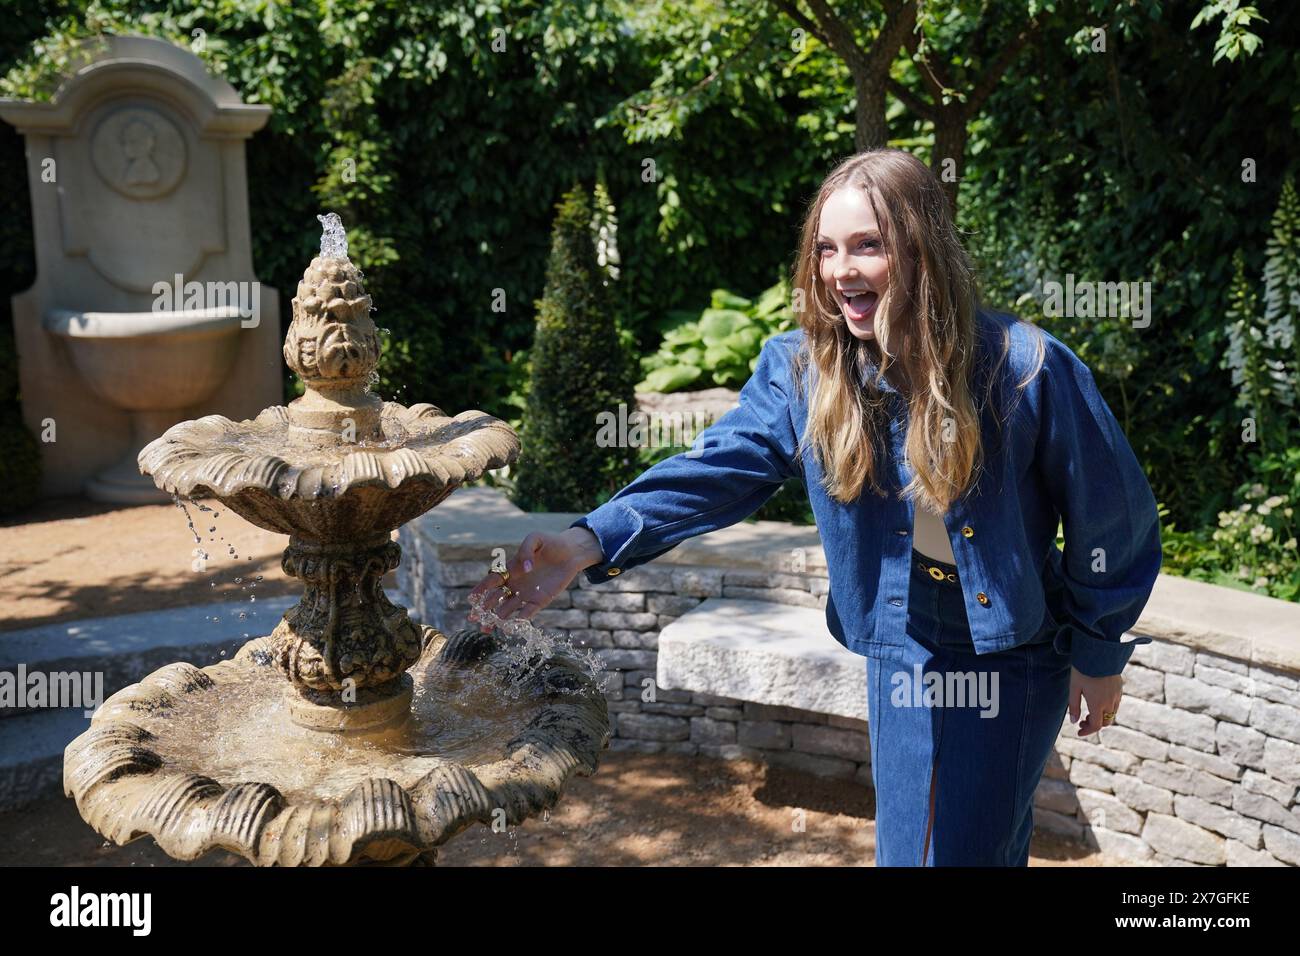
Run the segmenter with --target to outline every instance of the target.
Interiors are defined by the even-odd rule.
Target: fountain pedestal
[[[412,687],[403,674],[420,657],[420,632],[405,610],[389,601],[382,586],[382,577],[400,564],[400,546],[385,535],[367,541],[327,544],[292,538],[281,562],[284,572],[307,582],[302,600],[287,612],[272,634],[272,658],[289,682],[290,712],[296,723],[321,729],[354,729],[389,722],[409,705]]]

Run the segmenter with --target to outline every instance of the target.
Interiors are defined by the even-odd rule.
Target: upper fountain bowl
[[[367,540],[383,536],[438,504],[459,486],[516,460],[521,445],[510,425],[480,411],[465,411],[451,418],[429,403],[407,407],[382,400],[369,391],[381,351],[361,273],[347,257],[346,239],[336,214],[320,217],[325,227],[320,254],[308,265],[292,302],[292,319],[284,344],[284,358],[305,385],[305,394],[288,405],[265,409],[255,420],[236,423],[217,415],[177,424],[141,450],[137,464],[163,491],[182,496],[213,496],[259,527],[316,542]]]
[[[234,422],[217,414],[176,425],[143,449],[139,457],[141,472],[152,475],[159,488],[179,496],[213,496],[258,527],[315,541],[356,540],[390,532],[442,502],[454,489],[516,459],[520,442],[507,423],[479,411],[465,411],[451,419],[433,405],[420,404],[407,408],[395,403],[382,403],[378,438],[336,447],[313,444],[291,423],[290,410],[282,406],[266,409],[253,421]]]

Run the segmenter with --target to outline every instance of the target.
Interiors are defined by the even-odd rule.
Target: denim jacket
[[[1059,339],[1008,316],[980,309],[974,396],[978,406],[1008,328],[1012,347],[995,375],[995,401],[982,409],[984,460],[977,483],[951,505],[944,519],[957,566],[975,653],[998,652],[1026,643],[1050,626],[1055,647],[1083,674],[1096,677],[1120,674],[1142,636],[1123,642],[1122,636],[1136,622],[1152,591],[1162,560],[1158,510],[1149,482],[1086,365]],[[811,448],[796,447],[808,414],[807,394],[798,395],[791,368],[805,333],[797,330],[774,336],[764,344],[753,374],[740,392],[740,403],[699,434],[694,449],[658,462],[571,527],[586,527],[598,538],[604,559],[583,572],[595,584],[660,556],[690,537],[729,526],[754,513],[787,479],[800,479],[807,490],[826,559],[829,581],[826,620],[834,639],[858,654],[898,659],[904,642],[913,540],[914,502],[896,496],[912,475],[904,454],[907,423],[905,399],[883,378],[877,385],[890,410],[889,456],[875,458],[885,497],[865,486],[857,501],[842,505],[822,490],[823,473]],[[1037,331],[1046,338],[1045,366],[1015,402],[1014,386],[1029,370]],[[1058,523],[1064,523],[1064,552],[1055,545]],[[993,409],[1012,414],[998,429]],[[816,370],[807,366],[805,388],[815,383]],[[871,364],[864,373],[863,385],[879,371]]]

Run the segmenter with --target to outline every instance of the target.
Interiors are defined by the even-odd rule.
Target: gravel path
[[[53,499],[0,526],[0,632],[79,619],[177,607],[242,597],[239,578],[249,581],[262,574],[257,593],[267,595],[296,593],[301,585],[285,578],[278,562],[288,537],[259,529],[218,505],[216,517],[188,505],[209,557],[204,572],[193,571],[195,541],[184,514],[173,504],[127,507],[99,504],[77,499]]]
[[[550,820],[535,818],[499,834],[476,824],[440,849],[441,866],[874,866],[874,795],[870,788],[761,765],[747,760],[726,761],[606,750],[595,776],[572,778]],[[109,846],[79,818],[72,799],[50,798],[0,816],[0,865],[178,866],[147,837],[124,847]],[[1030,866],[1121,866],[1125,863],[1040,833],[1032,843]],[[214,850],[193,865],[223,866],[244,865],[242,859]]]

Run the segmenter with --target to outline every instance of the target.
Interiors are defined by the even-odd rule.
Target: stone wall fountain
[[[449,417],[435,406],[386,403],[368,390],[380,349],[361,274],[347,257],[346,238],[336,215],[329,215],[321,248],[298,286],[283,355],[307,387],[303,397],[239,423],[214,415],[175,425],[139,453],[139,469],[172,495],[211,497],[259,527],[290,535],[282,567],[305,582],[303,598],[268,636],[250,639],[231,660],[203,668],[174,663],[111,696],[65,752],[64,787],[95,831],[120,845],[148,834],[172,857],[191,861],[212,848],[225,848],[261,866],[435,862],[436,847],[475,822],[517,822],[554,805],[570,774],[591,775],[609,738],[608,709],[591,670],[563,649],[543,652],[473,628],[450,636],[415,623],[386,597],[380,581],[401,559],[390,532],[440,503],[462,484],[516,460],[519,442],[509,425],[476,410]]]
[[[235,89],[188,50],[160,39],[135,35],[90,38],[77,48],[50,100],[0,100],[0,119],[12,124],[25,139],[36,270],[33,286],[13,297],[13,323],[25,423],[40,438],[44,495],[86,494],[100,501],[139,503],[168,500],[135,465],[141,448],[178,421],[214,412],[242,419],[277,401],[282,388],[278,291],[258,281],[253,269],[245,142],[270,119],[270,107],[242,102]]]

